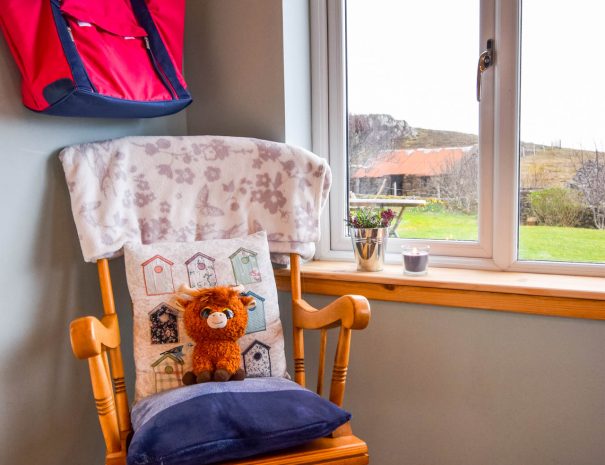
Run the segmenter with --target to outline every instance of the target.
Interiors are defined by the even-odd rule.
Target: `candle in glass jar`
[[[404,273],[412,275],[421,275],[426,274],[428,265],[429,253],[429,247],[414,247],[404,246],[403,251]]]

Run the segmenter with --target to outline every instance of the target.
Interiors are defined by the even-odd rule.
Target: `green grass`
[[[605,230],[578,228],[542,226],[521,226],[519,242],[520,244],[519,259],[526,260],[571,261],[605,263]]]
[[[425,238],[436,239],[469,240],[476,241],[478,237],[477,216],[446,212],[437,212],[423,211],[417,208],[409,208],[404,211],[403,218],[397,230],[399,237],[406,238]]]
[[[536,260],[582,262],[605,263],[605,230],[543,226],[520,226],[520,244],[519,259],[524,260]],[[399,236],[405,238],[421,238],[463,240],[477,240],[477,216],[446,212],[429,212],[411,207],[404,212],[403,220],[398,229]]]

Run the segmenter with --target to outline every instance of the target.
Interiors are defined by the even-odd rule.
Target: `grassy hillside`
[[[521,159],[521,182],[523,187],[530,188],[565,187],[574,176],[582,158],[586,159],[590,159],[594,158],[594,152],[584,151],[575,149],[561,148],[556,148],[523,143],[522,146],[524,150],[524,155]]]
[[[450,131],[446,131],[418,128],[414,128],[417,134],[416,136],[409,137],[398,141],[400,146],[396,147],[400,149],[423,148],[448,147],[458,147],[474,145],[478,143],[478,136],[476,135]]]

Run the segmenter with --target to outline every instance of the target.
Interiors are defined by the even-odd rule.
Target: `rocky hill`
[[[377,153],[387,150],[393,150],[401,148],[405,141],[409,139],[417,136],[417,131],[410,126],[405,120],[396,120],[392,116],[384,114],[371,114],[355,115],[353,114],[349,116],[348,124],[349,140],[349,155],[351,160],[351,164],[357,166],[363,166],[369,157],[373,156]]]

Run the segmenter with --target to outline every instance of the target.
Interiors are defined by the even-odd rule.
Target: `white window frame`
[[[403,243],[426,244],[431,245],[431,266],[435,266],[593,276],[605,276],[605,265],[558,262],[524,261],[517,260],[518,176],[519,119],[520,15],[521,0],[481,0],[481,31],[477,57],[489,38],[495,39],[495,65],[483,74],[480,110],[480,177],[479,238],[478,242],[390,239],[386,263],[401,263],[399,248]],[[333,181],[329,204],[322,216],[322,238],[315,258],[331,260],[353,260],[351,241],[344,233],[344,217],[346,210],[347,171],[346,134],[345,32],[344,28],[345,0],[310,0],[313,133],[313,151],[329,160],[333,174]]]

